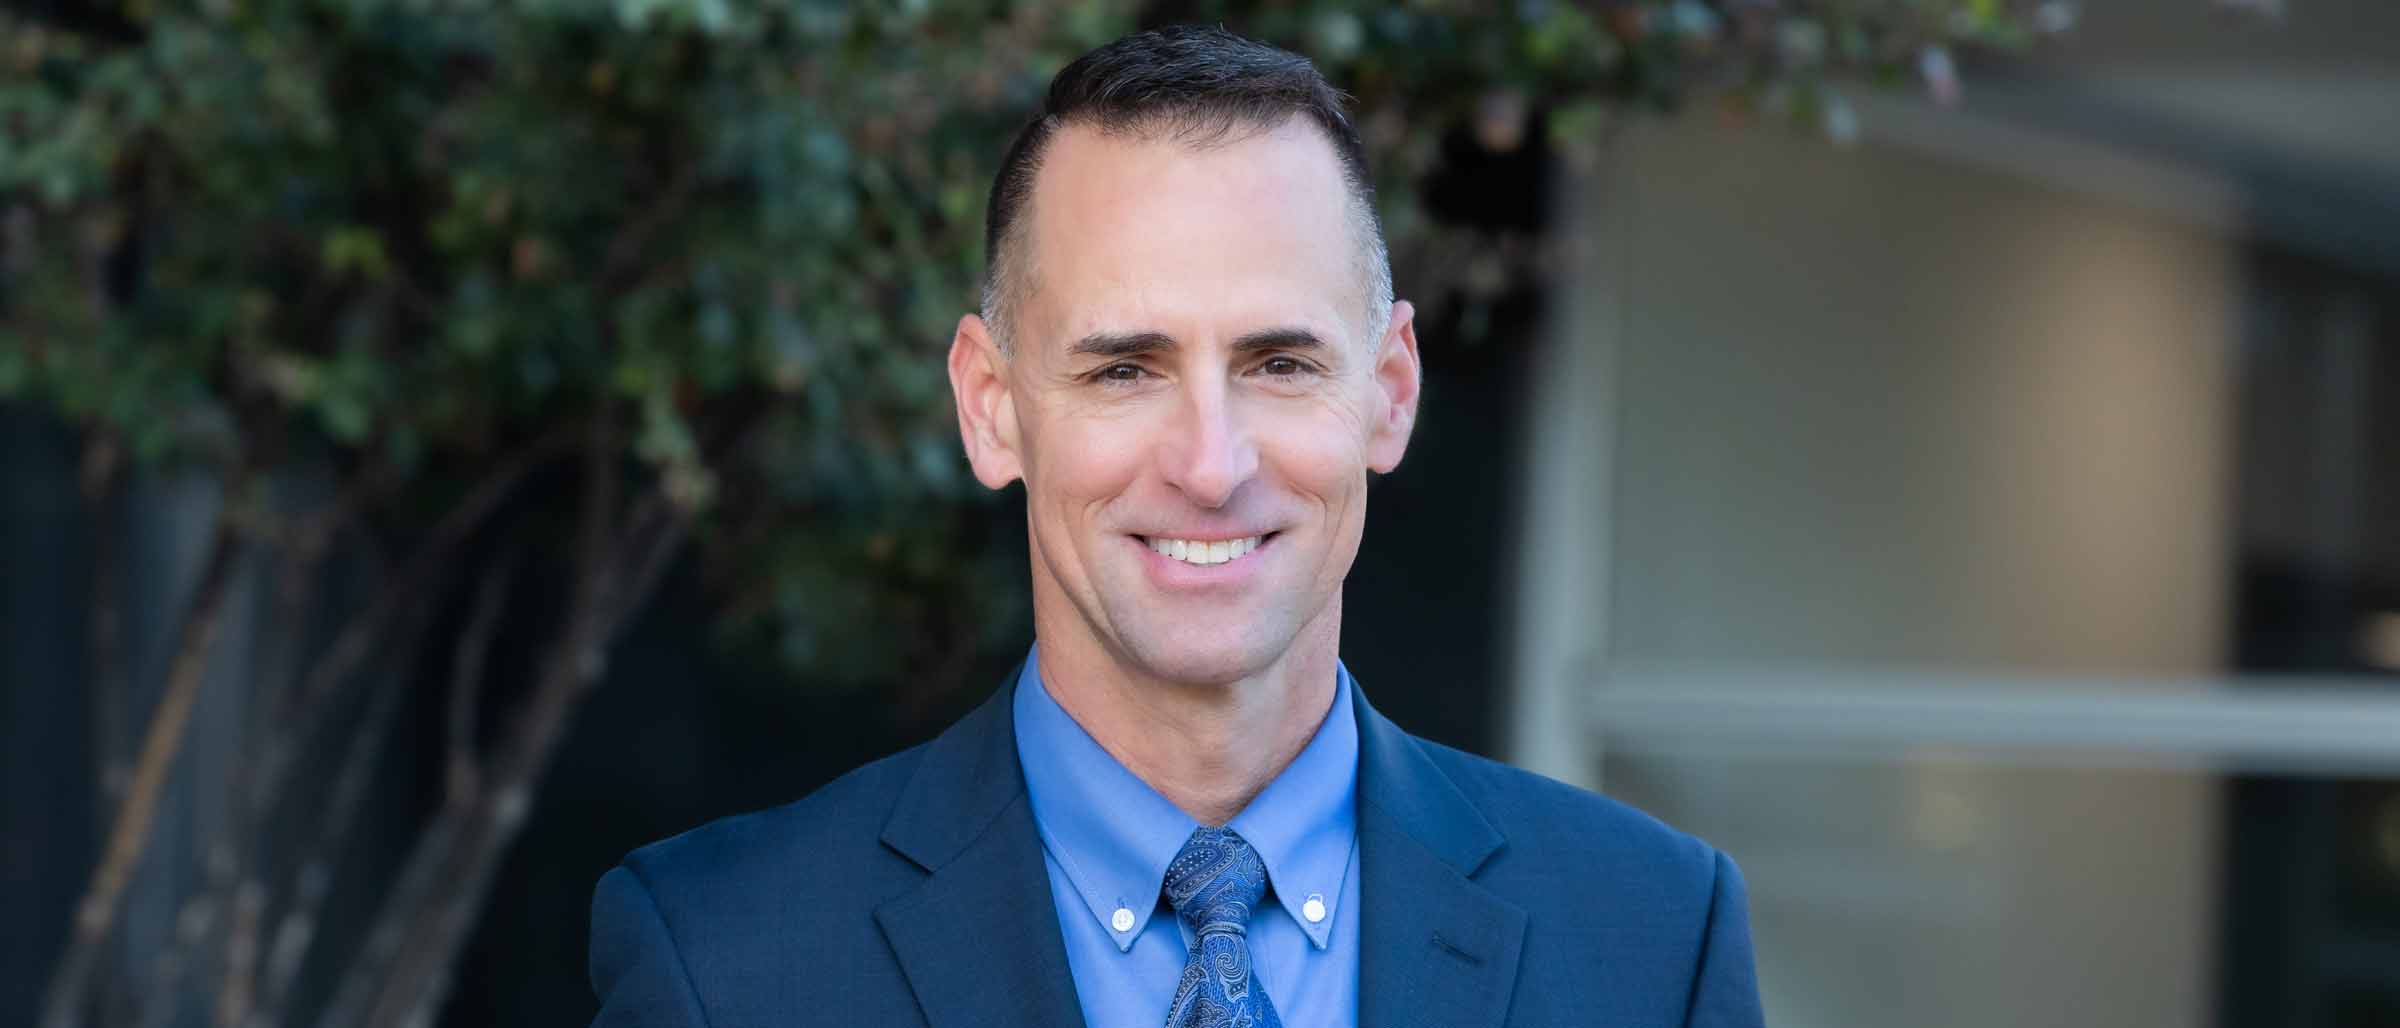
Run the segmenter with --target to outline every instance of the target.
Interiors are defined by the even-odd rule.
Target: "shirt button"
[[[1129,908],[1119,907],[1111,916],[1111,924],[1114,930],[1119,933],[1128,932],[1134,927],[1135,915]]]
[[[1305,919],[1313,924],[1323,921],[1326,915],[1326,908],[1321,894],[1313,893],[1306,898],[1302,908],[1302,913]]]

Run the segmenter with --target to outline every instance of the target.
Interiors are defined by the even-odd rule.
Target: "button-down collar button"
[[[1312,893],[1305,900],[1302,909],[1302,913],[1306,920],[1312,924],[1322,922],[1327,914],[1322,894]]]
[[[1117,933],[1124,933],[1132,930],[1135,920],[1135,915],[1128,907],[1118,907],[1111,916],[1111,926]],[[1321,917],[1321,904],[1318,908]]]

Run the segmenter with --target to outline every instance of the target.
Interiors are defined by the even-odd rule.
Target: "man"
[[[987,487],[1025,483],[1037,645],[999,694],[931,743],[864,767],[793,805],[719,822],[637,851],[599,883],[590,958],[602,1026],[1312,1026],[1759,1025],[1742,881],[1723,855],[1615,802],[1410,737],[1376,713],[1337,659],[1343,587],[1363,530],[1368,477],[1400,462],[1417,409],[1420,372],[1411,305],[1395,301],[1359,142],[1337,94],[1305,59],[1210,28],[1136,34],[1088,54],[1057,75],[1041,116],[1017,139],[991,192],[984,313],[961,319],[948,358],[966,456]]]

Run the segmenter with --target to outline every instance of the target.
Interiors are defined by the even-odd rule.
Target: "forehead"
[[[1170,135],[1108,134],[1080,124],[1063,129],[1052,141],[1033,188],[1028,241],[1038,286],[1023,312],[1062,339],[1097,331],[1148,329],[1176,335],[1236,335],[1270,322],[1296,323],[1330,333],[1345,329],[1339,315],[1359,300],[1356,243],[1351,237],[1348,190],[1332,146],[1314,126],[1297,117],[1273,128],[1231,134],[1222,142],[1197,147]]]

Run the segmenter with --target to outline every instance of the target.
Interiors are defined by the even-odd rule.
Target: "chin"
[[[1221,685],[1259,674],[1273,665],[1285,648],[1265,644],[1263,640],[1251,639],[1229,643],[1221,638],[1201,645],[1192,645],[1196,640],[1155,638],[1147,641],[1127,640],[1126,648],[1137,664],[1156,677],[1164,680],[1191,685]]]

